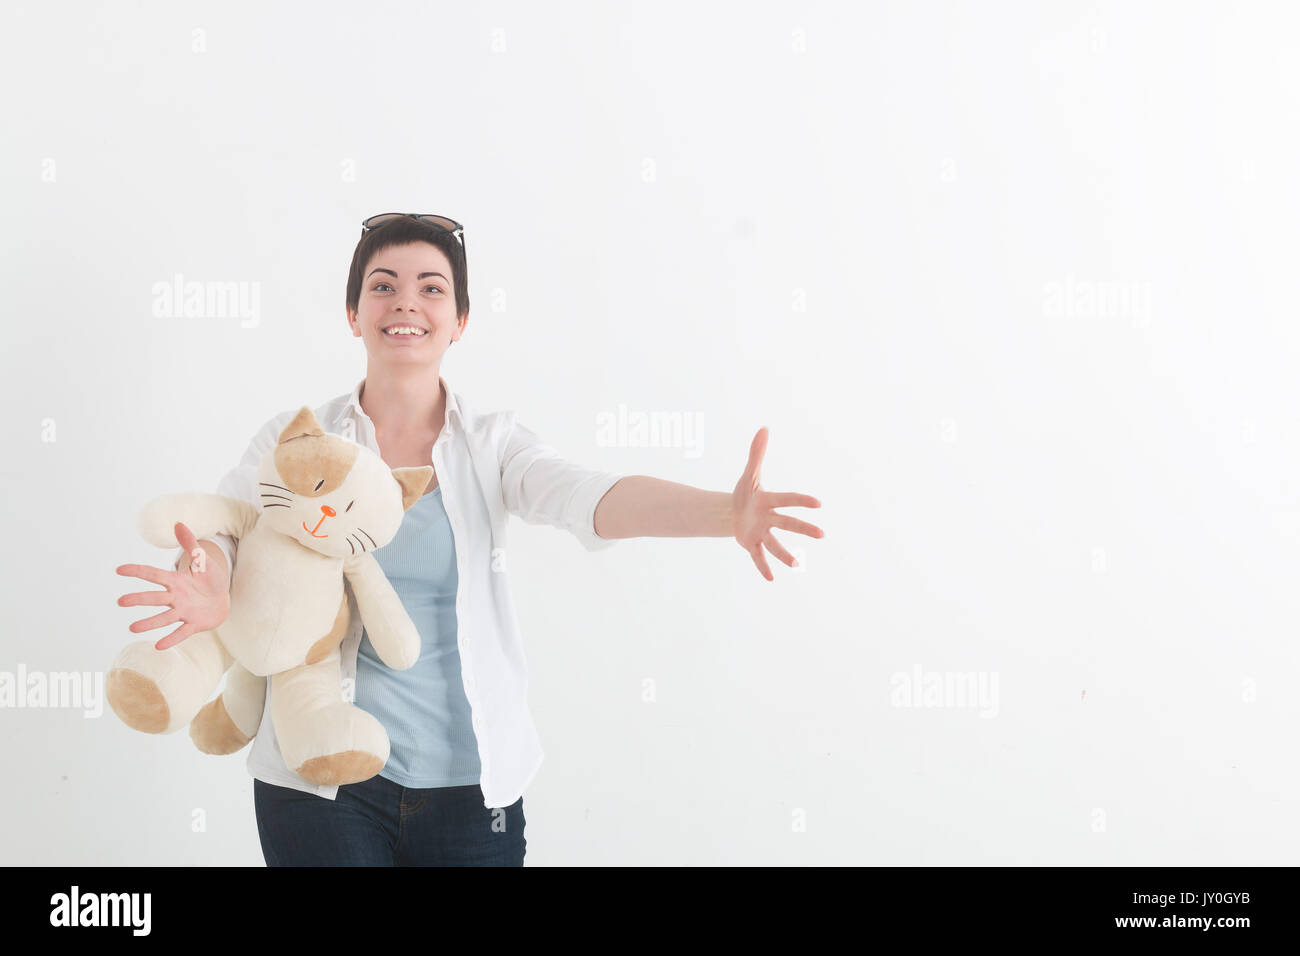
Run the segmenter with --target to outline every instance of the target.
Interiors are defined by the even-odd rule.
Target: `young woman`
[[[760,428],[733,492],[713,492],[658,479],[588,469],[565,460],[507,412],[479,413],[440,374],[442,356],[466,331],[469,315],[463,227],[444,216],[385,214],[367,219],[350,268],[346,305],[348,327],[368,353],[365,379],[314,411],[323,428],[368,446],[392,468],[431,465],[435,472],[422,498],[406,512],[396,538],[374,553],[422,636],[421,654],[414,668],[397,672],[382,664],[357,619],[339,648],[344,686],[354,688],[353,702],[379,719],[390,736],[391,753],[380,774],[357,784],[313,786],[286,767],[275,741],[269,697],[249,756],[260,839],[267,865],[522,865],[525,852],[523,794],[544,756],[527,705],[527,666],[502,562],[507,514],[569,530],[590,551],[636,536],[733,536],[767,580],[774,580],[762,548],[793,567],[794,559],[772,534],[774,527],[819,538],[822,529],[774,510],[786,506],[820,507],[811,495],[765,492],[758,481],[768,432]],[[171,609],[130,625],[134,633],[182,622],[155,645],[162,650],[225,621],[238,543],[223,534],[200,542],[179,523],[176,571],[128,564],[116,569],[167,588],[124,595],[118,605],[168,605]],[[257,465],[297,410],[289,409],[267,422],[254,437],[241,463],[222,480],[217,492],[258,503]],[[202,547],[205,568],[191,567],[189,554]]]

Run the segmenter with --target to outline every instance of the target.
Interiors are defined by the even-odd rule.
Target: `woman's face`
[[[461,334],[468,318],[458,321],[449,260],[441,250],[429,243],[416,242],[406,245],[390,247],[375,254],[366,265],[356,312],[349,311],[348,317],[354,336],[361,337],[370,356],[386,361],[407,362],[427,362],[440,359],[450,343]],[[406,333],[384,331],[406,327]]]

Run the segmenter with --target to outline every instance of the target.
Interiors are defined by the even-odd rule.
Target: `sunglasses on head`
[[[464,229],[463,225],[448,217],[428,214],[412,214],[387,213],[371,216],[362,222],[363,233],[386,223],[397,219],[408,218],[424,222],[451,233],[457,238],[461,245],[463,255],[465,250]]]

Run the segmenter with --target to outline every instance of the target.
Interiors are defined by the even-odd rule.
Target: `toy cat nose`
[[[331,507],[327,505],[322,505],[321,509],[324,515],[331,517],[336,516],[335,510]]]

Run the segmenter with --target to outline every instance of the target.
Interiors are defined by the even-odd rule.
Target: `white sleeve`
[[[621,540],[603,538],[595,533],[594,516],[599,501],[624,475],[618,473],[588,468],[562,458],[554,448],[542,442],[537,434],[512,419],[505,443],[501,450],[501,490],[506,510],[533,524],[547,524],[571,532],[588,551],[602,550]]]

